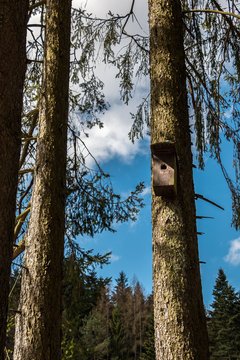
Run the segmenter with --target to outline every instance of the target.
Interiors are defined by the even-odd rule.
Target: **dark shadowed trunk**
[[[208,344],[200,276],[197,237],[196,228],[191,146],[189,126],[186,84],[180,0],[149,0],[150,45],[151,49],[150,61],[151,81],[151,122],[152,144],[169,141],[175,143],[178,167],[177,194],[171,198],[167,196],[155,196],[153,191],[152,204],[153,250],[154,313],[156,360],[182,360],[191,359],[208,360]]]
[[[20,313],[16,317],[16,324],[14,360],[57,360],[61,358],[61,296],[62,262],[64,243],[65,191],[66,156],[68,105],[70,36],[71,0],[46,0],[46,24],[45,47],[43,70],[43,82],[39,110],[39,125],[36,161],[30,221],[25,243],[24,267],[19,308]]]
[[[26,68],[26,28],[28,4],[28,0],[1,0],[0,3],[0,360],[4,358],[5,337],[9,286],[10,269],[12,258],[13,240],[18,172],[18,167],[20,151],[21,135],[21,119],[24,77]]]

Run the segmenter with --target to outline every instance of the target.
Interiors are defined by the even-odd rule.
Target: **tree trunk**
[[[21,314],[17,314],[16,321],[14,360],[57,360],[61,358],[61,295],[62,263],[64,244],[65,190],[66,158],[69,74],[71,0],[46,0],[46,24],[45,47],[43,70],[43,82],[39,110],[39,125],[34,183],[32,199],[31,213],[28,231],[25,242],[24,266],[19,308]]]
[[[13,236],[15,216],[16,197],[18,174],[18,165],[20,152],[21,134],[21,119],[24,77],[26,68],[26,28],[28,4],[28,0],[1,0],[0,3],[0,360],[4,359],[4,352],[6,332],[7,306],[8,302],[9,282],[13,245]]]
[[[208,341],[202,295],[198,251],[195,214],[194,191],[192,171],[192,160],[187,98],[184,56],[181,5],[179,0],[149,0],[150,47],[151,101],[151,124],[152,144],[168,140],[175,142],[178,166],[178,186],[177,195],[173,198],[152,195],[153,258],[154,308],[155,336],[156,360],[162,360],[196,359],[203,360],[208,359]]]

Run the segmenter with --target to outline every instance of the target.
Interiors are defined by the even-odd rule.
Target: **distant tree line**
[[[62,332],[62,359],[83,360],[97,360],[104,359],[115,360],[120,359],[155,360],[154,345],[153,306],[152,295],[145,296],[143,288],[136,278],[130,285],[124,272],[120,273],[113,289],[110,285],[110,278],[98,277],[95,268],[97,264],[107,262],[107,258],[99,255],[94,256],[91,252],[73,252],[64,258],[64,276],[62,290],[63,295]],[[7,338],[8,357],[12,358],[14,343],[14,320],[17,307],[20,289],[20,282],[17,270],[11,277],[11,291],[10,297]]]
[[[134,279],[130,285],[125,273],[121,272],[115,282],[115,286],[111,288],[110,279],[97,276],[96,265],[106,263],[108,258],[98,255],[93,256],[91,251],[85,253],[76,252],[66,255],[64,262],[63,301],[62,350],[62,359],[83,360],[155,360],[154,337],[153,302],[152,295],[144,296],[144,291],[138,280]],[[211,360],[240,360],[240,294],[228,282],[224,271],[220,268],[213,291],[213,301],[211,309],[207,311],[207,319]],[[7,338],[8,355],[11,360],[14,344],[14,319],[17,306],[20,288],[19,278],[13,274],[11,278],[11,286]]]

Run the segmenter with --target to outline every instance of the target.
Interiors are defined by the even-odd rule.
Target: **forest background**
[[[103,164],[103,169],[108,172],[113,173],[113,184],[118,188],[122,195],[130,194],[131,189],[128,188],[132,181],[136,185],[137,180],[141,179],[141,171],[145,174],[143,176],[147,185],[143,193],[147,206],[143,211],[150,207],[149,188],[150,184],[149,177],[149,162],[147,161],[149,153],[149,144],[147,140],[138,142],[133,146],[125,140],[128,130],[125,135],[122,129],[127,130],[131,126],[128,113],[131,108],[136,108],[136,103],[130,101],[130,107],[124,109],[115,96],[113,96],[112,79],[114,76],[108,68],[103,69],[100,64],[99,74],[107,74],[111,81],[111,85],[106,85],[107,100],[112,104],[111,110],[107,112],[103,119],[105,124],[104,129],[100,130],[94,128],[88,132],[90,136],[83,140],[88,148],[96,159]],[[229,213],[229,224],[231,216],[229,209],[230,202],[224,198],[225,190],[221,191],[221,182],[216,180],[217,170],[210,159],[204,158],[208,169],[202,175],[196,174],[196,192],[200,193],[223,206],[227,209],[223,216],[220,211],[210,207],[211,205],[198,206],[199,215],[215,216],[217,220],[203,220],[206,221],[215,221],[213,228],[214,234],[209,232],[211,238],[205,246],[200,245],[200,260],[210,262],[214,267],[215,273],[212,277],[212,284],[214,280],[219,263],[222,259],[232,266],[237,266],[239,263],[239,239],[234,231],[228,231],[228,240],[226,245],[225,236],[219,225],[225,222],[224,229],[226,230],[227,217]],[[109,266],[105,271],[116,277],[112,266],[117,264],[129,274],[134,273],[142,280],[149,294],[151,291],[149,286],[135,270],[127,270],[127,264],[131,264],[132,268],[136,269],[139,262],[144,274],[146,268],[151,269],[150,261],[151,247],[150,242],[151,234],[147,225],[151,223],[142,211],[138,216],[136,225],[130,225],[130,238],[127,242],[128,246],[124,246],[122,240],[121,244],[127,251],[129,258],[124,254],[123,249],[113,248],[112,243],[113,237],[115,236],[115,242],[120,243],[114,234],[109,235],[103,234],[91,242],[90,238],[84,237],[79,239],[79,245],[85,249],[93,248],[103,254],[112,250],[111,261],[112,270]],[[136,86],[134,90],[136,97],[143,97],[147,95],[148,85],[144,80],[143,83]],[[125,227],[122,234],[124,238],[129,238],[129,225],[115,225],[118,230]],[[229,161],[229,154],[233,150],[226,145],[224,148],[224,159],[225,157],[228,165]],[[212,227],[204,223],[197,229],[204,232]],[[141,23],[140,18],[145,13],[141,11],[139,17],[135,9],[137,19]],[[86,163],[89,166],[94,166],[92,161],[87,158]],[[207,185],[205,189],[200,188],[200,184],[204,183],[205,179]],[[202,275],[211,273],[206,270],[208,266],[203,264],[205,268]],[[150,284],[151,272],[150,270],[147,283]],[[140,253],[144,253],[146,258],[142,259]],[[198,188],[198,183],[200,176],[202,179]],[[140,174],[135,171],[135,169],[141,170]],[[210,188],[211,182],[214,189],[214,191]],[[107,143],[106,139],[110,139],[110,144]],[[228,169],[231,174],[231,164]],[[102,137],[103,143],[98,142]],[[214,256],[210,256],[211,249]],[[143,237],[143,228],[146,233]],[[122,125],[126,118],[125,126]],[[104,244],[104,238],[108,241]],[[140,230],[136,230],[138,225]],[[139,249],[139,254],[135,251]],[[118,180],[122,185],[119,186]],[[120,180],[124,178],[125,182]],[[127,237],[125,231],[128,231]],[[115,274],[119,272],[118,268]],[[205,283],[203,275],[203,284]],[[132,246],[132,252],[131,249],[130,242]],[[217,178],[219,181],[220,175]]]
[[[112,275],[113,279],[117,278],[120,271],[124,270],[128,275],[130,279],[135,277],[139,278],[148,295],[152,290],[151,198],[150,141],[147,137],[132,144],[128,137],[132,124],[130,112],[135,113],[140,101],[149,93],[149,80],[145,78],[134,85],[134,95],[127,106],[119,101],[119,83],[115,76],[117,71],[100,61],[97,65],[100,78],[104,79],[106,97],[112,107],[102,116],[104,128],[100,130],[96,127],[89,131],[90,137],[84,140],[92,153],[100,162],[104,170],[111,174],[114,188],[123,195],[129,194],[132,188],[140,181],[144,181],[146,187],[143,193],[145,206],[139,214],[136,222],[117,225],[115,234],[105,232],[99,235],[95,235],[93,239],[85,236],[79,239],[81,245],[88,250],[93,248],[102,253],[112,250],[111,264],[101,270],[100,274],[104,276]],[[215,219],[198,220],[198,231],[204,233],[199,239],[200,260],[207,263],[201,265],[201,270],[204,302],[207,308],[212,301],[212,290],[219,268],[223,267],[232,285],[236,288],[240,288],[240,281],[238,276],[240,261],[240,242],[239,233],[231,226],[232,212],[232,205],[230,192],[218,165],[207,152],[204,156],[205,170],[194,169],[195,192],[201,194],[224,207],[223,211],[201,200],[196,200],[197,215],[213,216]],[[105,0],[100,3],[93,0],[87,0],[86,9],[95,16],[104,18],[109,9],[114,13],[124,14],[129,11],[129,1],[125,0],[118,4],[110,0]],[[139,33],[148,34],[148,15],[147,2],[136,0],[134,7],[134,12],[142,28],[134,21],[128,23],[128,29],[130,33]],[[224,163],[230,175],[234,177],[234,170],[232,166],[232,159],[233,149],[230,143],[224,141],[222,152]],[[193,155],[197,165],[197,154],[193,138]],[[75,0],[75,4],[80,3]]]

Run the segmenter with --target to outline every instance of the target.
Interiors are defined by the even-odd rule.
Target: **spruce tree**
[[[141,357],[143,342],[143,338],[145,330],[146,324],[146,317],[147,315],[145,309],[145,298],[143,292],[142,286],[140,285],[139,281],[136,281],[135,285],[133,287],[133,325],[134,343],[133,345],[134,359],[139,359],[140,355]]]
[[[128,284],[128,280],[126,274],[122,271],[119,276],[116,280],[116,285],[112,294],[111,300],[115,306],[117,306],[120,318],[121,318],[122,324],[124,330],[125,338],[124,346],[121,351],[123,352],[126,359],[131,356],[134,351],[134,338],[135,338],[133,329],[134,325],[134,308],[133,293],[133,289]]]
[[[112,318],[110,322],[111,342],[111,360],[122,360],[127,359],[126,350],[126,335],[124,329],[123,321],[121,317],[118,305],[116,305],[112,313]]]
[[[146,331],[145,340],[143,344],[143,348],[141,358],[140,356],[140,360],[155,360],[156,358],[155,354],[154,329],[154,321],[153,314],[148,320],[148,326]]]
[[[106,359],[107,353],[108,355],[110,339],[108,335],[104,317],[97,311],[93,311],[85,320],[81,329],[82,338],[82,342],[85,348],[84,350],[86,355],[86,360],[97,360]]]
[[[218,276],[214,287],[213,294],[214,300],[211,306],[213,310],[209,311],[210,318],[208,323],[208,327],[210,344],[210,359],[212,360],[223,359],[236,360],[240,359],[240,344],[239,340],[240,328],[240,316],[239,312],[240,308],[240,303],[239,296],[235,291],[231,285],[229,285],[225,274],[223,270],[219,268]]]
[[[64,355],[64,359],[68,359],[71,354],[71,359],[76,360],[84,358],[83,356],[90,357],[90,353],[98,351],[95,347],[101,343],[101,340],[99,343],[95,342],[90,350],[87,350],[86,340],[90,327],[92,323],[100,324],[103,322],[98,315],[94,316],[92,312],[94,308],[94,313],[100,314],[102,319],[104,319],[104,333],[108,338],[109,334],[105,319],[102,313],[96,309],[96,306],[103,290],[109,282],[108,278],[104,279],[98,278],[93,269],[98,263],[103,263],[104,256],[98,255],[91,255],[91,251],[77,256],[75,253],[67,256],[64,260],[64,273],[62,290],[63,294],[63,312],[62,345],[62,351]],[[83,332],[86,336],[83,340]],[[85,325],[85,329],[81,328]],[[105,260],[107,263],[107,258]]]

